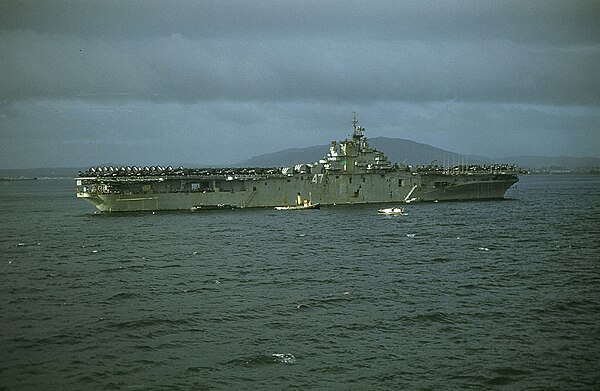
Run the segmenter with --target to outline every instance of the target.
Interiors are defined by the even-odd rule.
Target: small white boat
[[[396,207],[392,208],[386,208],[380,209],[378,210],[378,214],[391,215],[406,215],[404,212],[404,208],[400,207]]]
[[[318,203],[314,204],[297,205],[287,206],[280,206],[274,208],[277,210],[299,210],[316,209],[320,209],[320,205],[321,204]]]

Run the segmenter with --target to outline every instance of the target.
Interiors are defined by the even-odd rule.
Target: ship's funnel
[[[302,201],[303,203],[301,193],[297,193],[297,205],[302,205]]]

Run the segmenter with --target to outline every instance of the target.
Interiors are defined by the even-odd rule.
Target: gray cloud
[[[360,41],[352,43],[320,39],[311,41],[274,39],[270,41],[222,40],[192,40],[179,34],[136,41],[108,41],[70,36],[57,36],[26,31],[0,33],[0,51],[8,54],[0,63],[5,71],[0,79],[0,97],[7,99],[25,99],[30,97],[61,98],[82,97],[93,100],[133,98],[147,100],[188,102],[219,99],[237,101],[323,100],[328,101],[378,101],[393,100],[440,101],[451,99],[470,101],[519,102],[596,105],[600,103],[600,78],[594,67],[600,62],[600,51],[596,48],[571,49],[527,46],[506,41],[446,41],[442,42],[398,41]]]
[[[0,140],[0,166],[39,165],[86,165],[88,161],[140,162],[152,158],[168,164],[202,162],[230,162],[282,148],[322,143],[346,135],[350,113],[357,110],[374,135],[408,138],[461,152],[493,155],[531,153],[546,154],[599,155],[600,77],[596,69],[600,61],[600,26],[595,19],[600,10],[597,1],[548,1],[450,1],[442,2],[404,1],[313,1],[293,3],[274,1],[248,2],[149,1],[105,2],[58,1],[5,1],[0,3]]]
[[[476,154],[494,157],[523,154],[598,156],[598,138],[597,125],[600,121],[600,111],[592,108],[559,108],[547,106],[501,105],[484,103],[438,102],[418,103],[384,102],[366,105],[327,103],[289,103],[205,102],[187,104],[137,101],[91,104],[84,100],[16,102],[10,108],[0,107],[6,118],[0,118],[0,126],[11,131],[0,133],[0,167],[79,166],[106,164],[221,165],[243,160],[262,153],[272,152],[287,148],[326,144],[332,140],[347,137],[350,133],[350,114],[357,109],[370,137],[380,136],[405,138],[466,154]]]
[[[331,37],[344,40],[375,39],[393,40],[398,39],[504,40],[532,42],[549,42],[565,45],[598,42],[599,28],[596,20],[600,7],[596,1],[533,0],[525,2],[517,0],[490,0],[472,1],[450,0],[442,2],[417,0],[392,1],[388,0],[358,1],[351,0],[286,2],[271,0],[252,2],[242,0],[210,2],[190,0],[182,1],[140,0],[101,2],[30,0],[5,0],[0,5],[0,24],[7,30],[31,29],[52,34],[85,36],[94,38],[99,36],[117,40],[125,38],[145,38],[149,36],[168,36],[177,32],[192,38],[239,37],[262,39],[277,36],[283,38]]]

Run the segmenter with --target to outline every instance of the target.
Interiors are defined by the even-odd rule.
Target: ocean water
[[[55,179],[0,183],[0,390],[274,390],[511,389],[545,390],[600,389],[600,176],[523,176],[504,201],[428,203],[406,205],[407,216],[388,217],[375,214],[379,205],[334,206],[311,211],[240,210],[236,211],[95,214],[92,206],[74,197],[74,180]]]

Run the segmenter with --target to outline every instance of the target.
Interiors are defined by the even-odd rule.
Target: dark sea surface
[[[427,203],[406,205],[407,216],[377,216],[378,205],[334,206],[312,211],[239,210],[235,211],[95,214],[92,206],[75,197],[73,179],[0,182],[0,390],[323,390],[433,390],[464,389],[591,390],[600,388],[600,176],[523,176],[504,201]]]

